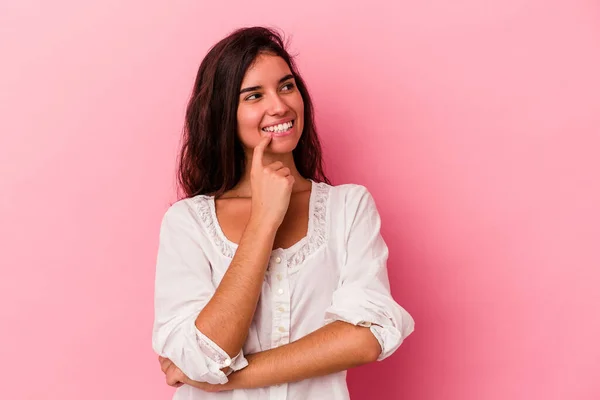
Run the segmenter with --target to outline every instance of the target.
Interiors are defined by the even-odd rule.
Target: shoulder
[[[363,234],[378,232],[381,221],[380,215],[372,195],[368,188],[364,185],[351,183],[341,185],[331,186],[330,208],[332,212],[332,218],[335,229],[343,232],[340,236],[344,238],[343,245],[345,246],[352,232]]]
[[[329,186],[329,204],[328,209],[331,210],[332,217],[336,223],[345,226],[354,224],[358,220],[366,219],[375,220],[379,220],[379,212],[375,202],[374,198],[368,188],[364,185],[352,183],[336,185]]]
[[[184,225],[189,227],[193,225],[198,225],[201,223],[203,214],[207,213],[210,211],[208,203],[209,196],[202,195],[192,197],[179,200],[170,205],[165,212],[162,218],[162,225],[180,226]]]
[[[356,210],[366,204],[374,207],[374,199],[368,188],[363,185],[352,183],[348,183],[332,186],[331,185],[332,200],[336,207],[341,207],[347,210]]]

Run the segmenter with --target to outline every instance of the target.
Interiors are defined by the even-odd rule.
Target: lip
[[[291,128],[286,131],[280,132],[270,132],[268,133],[272,133],[272,137],[275,138],[284,137],[290,135],[295,128],[295,123]]]

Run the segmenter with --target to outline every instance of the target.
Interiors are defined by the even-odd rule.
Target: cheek
[[[299,120],[302,124],[303,126],[304,122],[304,103],[302,98],[300,94],[299,93],[297,99],[295,99],[294,104],[294,109]]]
[[[253,108],[247,107],[238,109],[237,115],[238,125],[241,129],[248,130],[252,129],[257,130],[261,121],[262,115],[261,111]]]
[[[304,103],[301,95],[298,91],[296,98],[295,99],[295,103],[296,103],[295,107],[297,111],[300,115],[303,115],[304,105]]]
[[[238,134],[242,142],[248,146],[255,142],[260,135],[260,134],[257,135],[262,116],[262,114],[256,110],[249,108],[239,108],[237,115],[237,122]]]

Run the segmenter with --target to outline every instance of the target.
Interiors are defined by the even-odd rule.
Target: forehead
[[[247,70],[242,82],[242,86],[247,86],[262,85],[272,83],[278,83],[279,80],[286,75],[291,73],[290,69],[286,62],[281,57],[267,54],[262,54],[257,57],[252,65]]]

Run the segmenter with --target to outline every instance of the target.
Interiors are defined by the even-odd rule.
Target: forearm
[[[196,327],[232,357],[238,354],[247,337],[248,331],[254,315],[261,290],[276,231],[268,227],[262,226],[251,218],[241,238],[240,243],[227,271],[223,277],[212,298],[199,314],[196,320]]]
[[[293,382],[334,373],[371,362],[376,360],[381,350],[378,341],[368,328],[352,325],[338,320],[296,341],[280,347],[246,356],[249,365],[243,369],[230,375],[229,382],[220,390],[263,387],[289,382]]]

